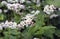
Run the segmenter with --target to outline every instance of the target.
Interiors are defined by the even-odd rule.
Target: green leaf
[[[2,14],[0,14],[0,20],[4,20],[5,16]]]
[[[21,16],[18,14],[14,13],[14,18],[15,22],[19,23],[21,20]]]
[[[44,32],[43,36],[44,35],[47,37],[51,37],[49,38],[53,39],[53,35],[55,32],[55,28],[57,27],[51,26],[45,26],[44,28],[43,26]]]

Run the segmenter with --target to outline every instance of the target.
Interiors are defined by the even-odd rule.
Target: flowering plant
[[[52,2],[56,2],[56,0],[52,1],[52,0],[49,1],[49,0],[48,1],[47,3],[47,0],[3,0],[5,1],[1,0],[0,3],[1,7],[0,5],[0,39],[60,39],[60,26],[59,28],[60,22],[60,16],[59,11],[60,13],[60,7],[59,9],[60,6],[58,5],[57,4],[59,3],[56,3],[56,5]],[[57,0],[58,1],[60,0]]]

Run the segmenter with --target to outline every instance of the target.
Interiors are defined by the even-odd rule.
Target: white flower
[[[0,30],[4,29],[3,28],[0,23]]]
[[[30,17],[31,15],[32,14],[27,14],[26,17]]]
[[[12,29],[16,29],[17,27],[17,23],[15,22],[11,23],[13,24],[12,27]]]
[[[7,6],[7,8],[11,10],[15,9],[15,6],[12,4],[8,3]]]
[[[40,39],[38,38],[33,38],[36,39]]]
[[[18,2],[18,0],[7,0],[7,2],[12,3]]]
[[[47,14],[49,15],[53,13],[55,11],[53,10],[57,8],[53,6],[55,5],[49,5],[51,6],[47,5],[45,6],[43,11]]]
[[[28,18],[30,19],[25,20],[26,24],[31,24],[32,20],[33,19]]]
[[[9,4],[5,5],[7,6],[7,8],[11,10],[12,8],[13,10],[13,8],[12,4],[7,3]]]
[[[14,22],[13,21],[14,25],[18,25],[16,24],[18,23]]]
[[[8,20],[4,23],[6,24],[2,27],[7,28],[16,29],[17,27],[17,23],[15,22],[11,22],[13,21],[8,22]]]
[[[21,21],[20,23],[23,28],[25,24],[24,21]]]
[[[31,13],[35,13],[34,9],[32,12],[31,10]]]
[[[2,1],[1,3],[2,5],[6,5],[8,3],[6,1]]]
[[[35,12],[36,15],[41,12],[38,10]]]
[[[57,9],[60,11],[60,8]]]
[[[4,27],[0,26],[0,30],[4,29],[2,28]]]
[[[9,27],[9,23],[8,20],[6,20],[4,25],[2,26],[5,28]]]
[[[46,14],[50,15],[51,14],[50,11],[46,11]]]
[[[3,28],[4,25],[4,22],[0,23],[0,24]]]
[[[5,13],[9,11],[8,10],[4,10]]]
[[[45,6],[43,11],[46,12],[48,10],[49,6],[50,5],[47,5]]]
[[[25,25],[26,25],[24,21],[22,21],[16,26],[21,29],[22,27],[23,29]]]
[[[0,13],[2,13],[2,9],[0,9]]]
[[[36,0],[36,3],[40,3],[40,0]]]
[[[20,0],[20,3],[24,3],[26,1],[24,0]]]
[[[25,9],[25,6],[24,5],[20,5],[20,9]]]
[[[27,4],[31,4],[31,1],[26,1]]]
[[[21,19],[28,19],[33,16],[31,14],[27,14],[26,16]]]
[[[9,23],[9,27],[7,28],[16,29],[17,25],[15,22],[10,21]]]
[[[12,0],[7,0],[7,2],[12,2]]]
[[[53,10],[46,9],[48,10],[44,12],[47,12],[45,13],[49,15],[53,13],[55,11]]]
[[[13,10],[17,12],[21,9],[24,9],[26,7],[23,5],[18,4],[20,3],[10,4],[8,2],[7,7],[8,9]]]
[[[27,17],[31,14],[28,14],[28,16],[22,19],[27,19],[22,21],[21,21],[19,25],[17,25],[21,28],[25,26],[25,24],[27,28],[30,23],[31,25],[32,19],[29,17]]]
[[[22,27],[20,23],[19,25],[18,23],[17,28],[20,28],[21,30]]]
[[[35,5],[38,7],[41,5],[39,4]]]
[[[37,5],[35,6],[39,7],[40,5],[40,0],[37,0],[36,3]]]
[[[24,25],[23,24],[19,24],[18,23],[17,28],[22,29],[20,28],[24,28]]]
[[[5,24],[8,24],[9,23],[7,19],[5,22]]]
[[[55,14],[52,14],[50,17],[51,20],[53,17],[57,17],[59,15]]]
[[[51,6],[49,7],[52,11],[52,9],[56,9],[57,8],[53,5],[49,5]]]

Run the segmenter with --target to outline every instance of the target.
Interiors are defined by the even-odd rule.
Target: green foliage
[[[5,15],[4,14],[0,14],[0,18],[1,22],[3,20],[5,20]]]
[[[21,16],[18,14],[14,13],[14,18],[15,22],[19,23],[21,20]]]
[[[27,28],[29,29],[24,31],[26,32],[23,32],[23,36],[24,38],[22,39],[32,39],[34,35],[35,36],[41,38],[42,38],[42,35],[46,35],[44,36],[49,37],[52,39],[53,37],[53,33],[55,33],[55,27],[53,26],[46,26],[42,27],[36,26],[32,26],[34,27]]]
[[[52,4],[56,6],[60,7],[60,0],[46,0],[47,5],[48,4]]]
[[[3,32],[4,36],[3,38],[6,39],[20,39],[20,37],[21,33],[16,29],[15,30],[13,29],[6,29],[8,30],[4,29],[7,30]]]

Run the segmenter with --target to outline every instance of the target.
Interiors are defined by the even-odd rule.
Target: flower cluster
[[[56,9],[57,8],[53,5],[47,5],[45,6],[43,11],[47,14],[49,15],[53,13]]]
[[[17,0],[13,1],[14,0],[8,0],[10,1],[5,2],[7,1],[2,1],[1,4],[6,6],[8,9],[13,10],[17,12],[21,9],[25,9],[25,5],[23,5],[17,2]],[[12,2],[14,3],[11,3]]]
[[[2,28],[7,28],[16,29],[16,28],[20,29],[26,27],[30,26],[28,25],[32,25],[36,22],[34,21],[35,15],[36,15],[40,13],[40,11],[38,10],[33,13],[35,14],[28,14],[24,17],[23,17],[21,22],[18,24],[16,22],[10,21],[7,20],[7,21],[0,23],[0,30],[4,29]],[[32,10],[32,12],[33,12],[33,11]]]
[[[15,11],[15,12],[20,14],[21,13],[20,10],[23,9],[24,10],[28,8],[29,6],[31,8],[30,4],[28,7],[25,7],[27,6],[25,5],[30,3],[31,4],[33,3],[31,2],[36,3],[36,6],[40,6],[40,0],[5,0],[7,1],[2,1],[1,4],[2,6],[6,6],[8,10],[10,10]],[[26,4],[24,4],[25,2]],[[5,11],[6,11],[6,10],[5,9]]]
[[[56,28],[59,28],[60,22],[59,24],[60,18],[59,20],[60,17],[58,13],[60,12],[60,8],[57,8],[57,6],[53,4],[51,5],[44,5],[46,4],[49,2],[46,3],[46,0],[1,0],[0,3],[1,7],[0,5],[0,35],[1,39],[9,39],[7,38],[15,39],[13,38],[20,39],[46,39],[51,38],[52,39],[53,37],[52,38],[53,34],[56,35],[56,32],[54,32],[58,29]]]
[[[5,22],[0,23],[0,30],[4,29],[2,28],[7,28],[16,29],[17,25],[17,23],[15,22],[10,21],[10,23],[7,19]]]
[[[50,19],[55,18],[53,17],[57,18],[55,17],[60,16],[54,12],[60,9],[58,8],[53,5],[47,5],[45,6],[43,11],[47,14],[50,15]]]
[[[41,12],[38,10],[36,12],[35,11],[33,15],[29,14],[27,14],[24,18],[23,16],[22,20],[18,26],[20,27],[23,26],[24,28],[24,26],[28,27],[30,25],[35,23],[34,18],[35,18],[35,14],[36,15]]]

